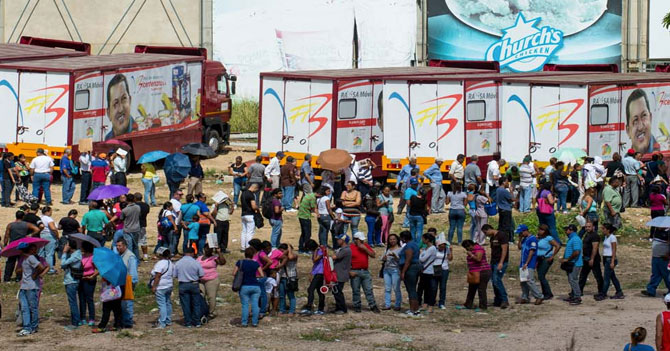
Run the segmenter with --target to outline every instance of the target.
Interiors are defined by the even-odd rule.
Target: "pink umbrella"
[[[124,149],[127,151],[131,149],[130,145],[123,141],[116,139],[110,139],[99,143],[102,145],[116,147]]]
[[[38,249],[48,244],[49,242],[48,240],[34,237],[25,237],[11,242],[0,252],[0,256],[10,257],[19,255],[23,252],[18,249],[19,244],[26,243],[30,245],[35,245]]]

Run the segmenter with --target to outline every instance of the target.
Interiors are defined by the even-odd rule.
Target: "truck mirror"
[[[232,80],[231,83],[231,95],[235,95],[236,89],[236,80]]]

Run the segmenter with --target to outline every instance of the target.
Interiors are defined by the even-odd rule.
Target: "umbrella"
[[[579,148],[564,147],[566,148],[561,148],[554,152],[551,156],[556,158],[558,161],[562,161],[566,164],[575,164],[581,159],[588,155],[585,151]]]
[[[116,139],[112,139],[101,142],[101,145],[116,147],[121,148],[126,150],[130,150],[131,149],[130,145],[123,141]]]
[[[93,262],[97,269],[100,275],[112,285],[117,286],[125,285],[127,272],[127,269],[121,257],[106,247],[94,248],[93,257]]]
[[[646,226],[652,227],[663,228],[670,228],[670,216],[659,216],[646,223]]]
[[[193,155],[208,158],[212,158],[216,156],[215,152],[209,145],[202,143],[192,143],[184,145],[181,149],[183,151],[181,152]]]
[[[115,198],[121,195],[129,194],[130,189],[124,186],[120,185],[116,185],[112,184],[113,185],[109,185],[101,186],[92,191],[86,199],[93,200],[99,200]]]
[[[159,150],[155,150],[157,151],[151,151],[146,153],[141,156],[137,162],[138,164],[149,163],[154,162],[167,157],[169,153]]]
[[[168,182],[176,183],[180,182],[186,178],[191,168],[190,160],[187,156],[181,153],[174,153],[167,156],[164,166],[164,170],[166,178]]]
[[[11,242],[0,252],[0,256],[10,257],[19,255],[23,252],[18,249],[19,244],[24,243],[35,245],[39,248],[43,247],[49,243],[49,240],[33,237],[25,237]]]
[[[73,240],[77,242],[80,247],[82,242],[87,242],[91,243],[94,247],[101,247],[100,243],[94,238],[88,235],[83,234],[79,233],[74,233],[76,234],[70,234],[68,237]]]
[[[317,162],[321,168],[326,170],[337,171],[346,168],[350,165],[353,160],[352,156],[350,155],[348,151],[340,149],[330,149],[320,153]]]

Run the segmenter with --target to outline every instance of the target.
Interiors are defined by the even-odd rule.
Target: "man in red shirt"
[[[372,278],[368,269],[369,263],[369,258],[375,258],[375,253],[371,246],[365,243],[366,235],[362,232],[356,232],[353,237],[354,239],[350,246],[352,254],[351,263],[350,280],[352,291],[352,295],[353,307],[355,312],[361,312],[361,304],[360,289],[362,285],[370,310],[375,313],[381,313],[376,304],[372,287]]]
[[[106,181],[107,176],[110,170],[108,162],[106,160],[106,153],[101,153],[91,162],[92,187],[91,191],[95,189],[100,186],[104,186]]]
[[[665,295],[664,300],[665,305],[667,310],[662,312],[657,316],[656,323],[656,338],[655,336],[656,349],[659,351],[670,351],[670,293]]]

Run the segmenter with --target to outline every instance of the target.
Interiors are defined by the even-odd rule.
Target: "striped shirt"
[[[490,266],[487,262],[486,257],[486,252],[479,244],[475,244],[471,254],[476,255],[480,252],[482,253],[482,259],[478,262],[469,256],[467,256],[467,263],[469,272],[478,272],[483,271],[490,270]]]

